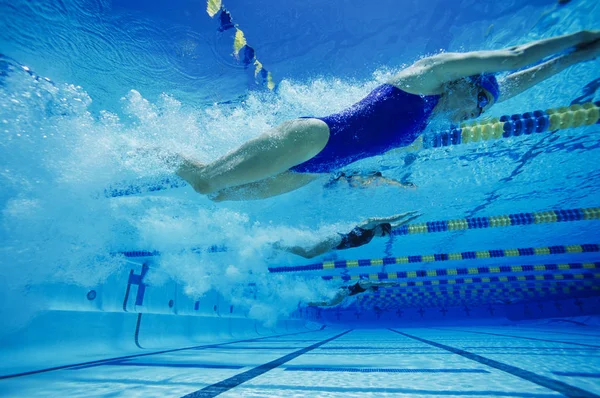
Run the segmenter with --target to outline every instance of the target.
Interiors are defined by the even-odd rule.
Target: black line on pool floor
[[[317,333],[318,331],[305,331],[301,332],[292,333],[262,337],[258,338],[241,340],[223,343],[211,344],[174,349],[158,351],[149,353],[140,354],[136,354],[118,357],[65,365],[42,369],[13,374],[4,375],[0,375],[0,380],[25,376],[59,370],[67,369],[75,367],[81,367],[81,368],[98,366],[106,364],[109,362],[133,358],[143,357],[181,351],[199,349],[204,349],[219,348],[224,345],[234,344],[238,343],[258,341],[267,339],[310,333]]]
[[[183,396],[182,398],[204,398],[213,397],[230,390],[249,380],[253,379],[302,355],[344,335],[352,331],[353,330],[348,330],[335,336],[294,352],[272,361],[254,368],[212,385],[210,385],[202,389]]]
[[[533,383],[560,393],[568,397],[593,398],[599,398],[600,396],[562,382],[513,366],[484,357],[461,349],[445,345],[391,329],[390,331],[421,342],[456,354],[479,363],[505,372]]]
[[[456,331],[477,334],[490,335],[504,337],[522,339],[547,342],[565,344],[581,346],[587,347],[600,348],[600,346],[598,345],[585,344],[581,343],[570,342],[555,340],[544,339],[529,337],[510,335],[494,333],[486,332],[469,331],[467,330],[455,329],[439,329],[437,330]]]

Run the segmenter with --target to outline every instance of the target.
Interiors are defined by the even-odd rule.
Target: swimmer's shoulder
[[[391,77],[386,83],[391,85],[407,93],[417,95],[438,95],[442,93],[442,87],[443,83],[436,74],[436,66],[438,62],[437,57],[429,57],[420,60]]]

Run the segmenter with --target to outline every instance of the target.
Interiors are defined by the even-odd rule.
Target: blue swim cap
[[[488,91],[493,97],[495,102],[497,102],[500,94],[500,90],[498,82],[494,74],[489,73],[485,73],[480,75],[470,76],[470,80],[474,83],[478,85]]]

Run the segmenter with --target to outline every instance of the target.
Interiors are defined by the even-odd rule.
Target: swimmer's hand
[[[590,42],[586,42],[576,46],[576,50],[571,55],[576,58],[577,62],[582,62],[592,60],[600,56],[600,37],[595,40]]]

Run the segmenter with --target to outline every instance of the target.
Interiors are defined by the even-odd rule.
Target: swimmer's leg
[[[347,288],[342,290],[342,291],[338,292],[334,298],[331,301],[327,302],[312,302],[308,303],[308,306],[329,307],[337,306],[338,305],[343,302],[345,298],[349,296]]]
[[[285,246],[277,242],[272,246],[276,249],[286,251],[293,254],[309,259],[315,257],[333,250],[341,243],[341,239],[339,235],[334,235],[322,241],[312,245],[308,246]]]
[[[213,195],[211,199],[215,201],[233,201],[254,200],[263,199],[283,194],[295,190],[304,186],[321,177],[323,174],[301,173],[296,173],[287,171],[278,175],[264,179],[259,181],[224,189]]]
[[[324,148],[329,138],[329,129],[326,123],[318,119],[306,118],[286,122],[276,127],[264,134],[247,142],[240,147],[210,164],[202,164],[188,160],[183,162],[176,174],[188,182],[199,193],[206,194],[262,180],[279,174],[314,157]]]

